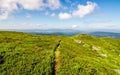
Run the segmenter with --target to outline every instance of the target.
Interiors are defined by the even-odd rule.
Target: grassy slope
[[[16,74],[24,75],[26,74],[31,75],[36,74],[34,75],[43,74],[43,75],[48,74],[46,75],[52,74],[52,70],[54,66],[53,67],[54,59],[54,55],[53,57],[54,52],[54,48],[58,41],[59,40],[53,37],[55,36],[39,36],[26,34],[22,33],[8,32],[0,32],[0,55],[2,58],[0,62],[0,75],[18,75]]]
[[[120,51],[120,40],[109,38],[97,38],[92,36],[86,35],[77,35],[73,37],[71,38],[73,39],[68,39],[66,38],[61,44],[59,49],[61,52],[61,65],[58,71],[58,74],[63,75],[67,74],[68,75],[79,75],[77,74],[86,75],[117,75],[119,74],[114,71],[116,70],[120,70],[120,55],[119,57]],[[84,44],[81,44],[81,43],[74,41],[77,40],[84,42]],[[97,48],[95,51],[93,48],[93,47]]]
[[[23,33],[11,32],[0,32],[0,75],[53,75],[55,61],[55,54],[54,50],[60,39],[61,41],[57,51],[59,51],[59,55],[57,63],[59,63],[59,65],[56,72],[57,72],[57,75],[79,75],[77,74],[86,75],[111,75],[117,75],[119,74],[115,71],[118,70],[120,70],[120,41],[119,39],[107,38],[97,38],[92,36],[86,35],[77,35],[72,37],[62,36],[42,36],[27,34]],[[82,41],[82,43],[81,43],[77,41]]]

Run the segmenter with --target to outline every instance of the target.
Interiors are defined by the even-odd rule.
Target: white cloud
[[[48,7],[54,10],[55,9],[59,8],[61,6],[60,1],[61,0],[48,0],[47,3],[47,7]]]
[[[42,7],[44,6],[43,0],[17,0],[17,4],[18,2],[24,9],[31,10],[38,10]]]
[[[54,13],[51,14],[52,18],[53,17],[57,15]]]
[[[58,9],[61,5],[60,2],[60,0],[46,0],[46,2],[43,1],[45,0],[0,0],[0,20],[3,20],[8,19],[10,14],[16,11],[20,10],[20,8],[22,8],[26,10],[40,10],[46,8],[50,8],[52,10]],[[19,8],[18,6],[19,4]]]
[[[7,12],[3,12],[5,13],[0,14],[0,20],[4,20],[8,19],[9,13]]]
[[[77,25],[73,25],[72,28],[77,28],[79,26]]]
[[[51,10],[57,9],[61,6],[60,1],[61,0],[46,0],[46,3],[45,0],[19,0],[17,1],[24,9],[31,10],[40,10],[38,9],[48,8],[53,9]]]
[[[14,11],[18,10],[17,3],[16,5],[16,0],[0,0],[0,20],[5,20],[9,18],[10,13],[12,13]]]
[[[87,5],[78,5],[78,10],[74,10],[72,13],[72,14],[74,17],[78,17],[79,16],[81,18],[87,15],[87,14],[91,14],[95,9],[97,6],[97,4],[96,3],[88,2],[87,1]]]
[[[59,13],[58,17],[59,15],[59,19],[67,19],[72,18],[71,14],[65,13]]]
[[[14,10],[18,10],[17,3],[16,5],[17,0],[0,0],[0,9],[3,11],[7,11],[12,12]]]
[[[81,18],[89,14],[94,13],[92,12],[96,9],[97,5],[97,4],[93,2],[93,3],[88,1],[87,4],[88,5],[80,5],[79,3],[77,10],[73,10],[72,9],[71,14],[65,13],[61,13],[57,16],[61,19],[68,19],[74,17],[80,17]]]

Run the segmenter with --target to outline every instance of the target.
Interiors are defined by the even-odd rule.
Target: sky
[[[120,21],[120,0],[0,0],[0,29],[68,29],[87,30],[97,30],[120,31],[120,24],[119,19]]]

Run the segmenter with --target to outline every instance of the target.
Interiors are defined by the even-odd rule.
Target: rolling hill
[[[39,35],[31,34],[20,32],[14,32],[0,31],[0,75],[120,75],[120,39],[115,38],[101,37],[100,38],[86,34],[79,34],[71,36],[67,36],[47,35]]]

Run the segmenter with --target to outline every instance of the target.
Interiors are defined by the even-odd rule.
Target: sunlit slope
[[[48,35],[50,36],[42,35],[36,35],[23,33],[17,32],[2,32],[1,30],[0,35],[0,75],[119,75],[120,73],[120,39],[109,38],[103,37],[105,38],[99,38],[92,36],[84,34],[77,35],[71,36],[62,36]]]
[[[56,45],[59,39],[57,37],[51,36],[39,36],[22,33],[12,32],[0,32],[0,75],[34,75],[50,75],[50,74],[52,75],[54,66],[54,48]]]
[[[84,34],[80,34],[82,35],[77,35],[72,37],[71,39],[67,38],[66,38],[62,41],[60,46],[59,49],[61,55],[60,56],[60,65],[61,65],[57,71],[58,74],[63,75],[118,75],[120,72],[120,40],[111,38],[97,38],[93,36],[91,36]]]

